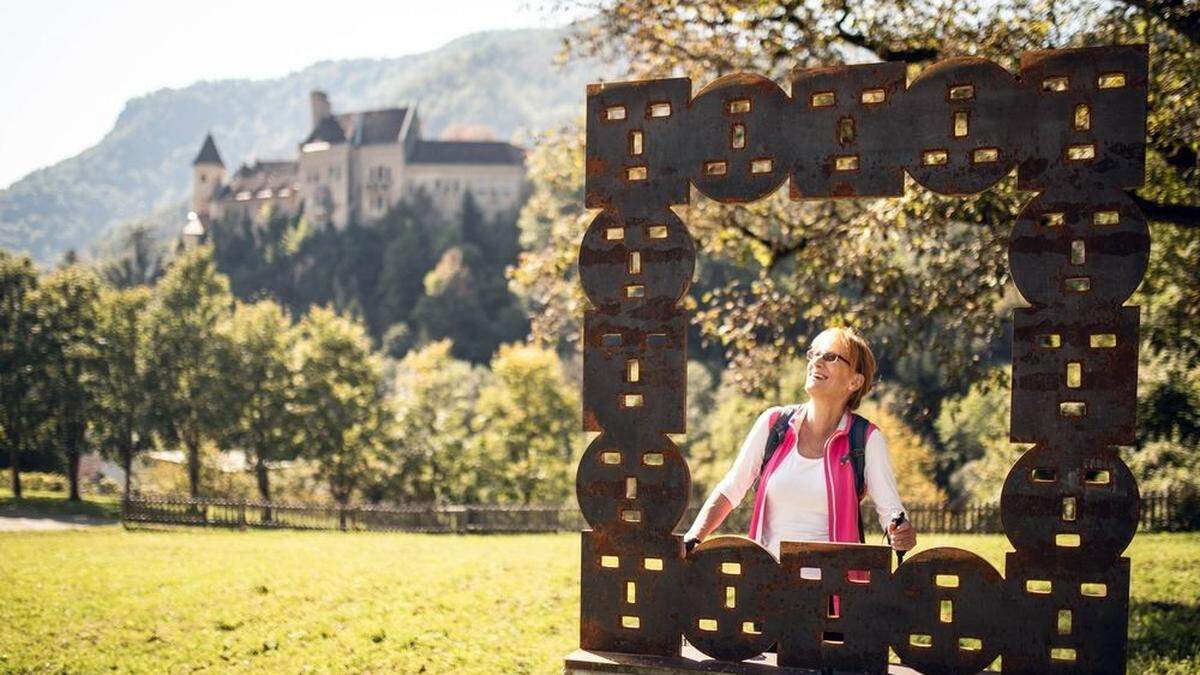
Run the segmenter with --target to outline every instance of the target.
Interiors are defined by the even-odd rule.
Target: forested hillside
[[[277,79],[202,81],[181,89],[163,89],[129,101],[110,132],[94,146],[76,156],[28,175],[0,193],[0,248],[27,253],[42,263],[51,262],[68,249],[82,249],[116,225],[182,202],[189,193],[190,163],[206,131],[213,131],[229,169],[253,158],[292,157],[308,126],[308,91],[319,88],[328,92],[336,111],[418,103],[426,137],[436,137],[450,125],[488,126],[498,139],[517,139],[571,117],[582,110],[586,82],[611,69],[579,60],[564,69],[554,65],[563,34],[549,29],[489,32],[466,36],[431,52],[397,58],[325,61]]]

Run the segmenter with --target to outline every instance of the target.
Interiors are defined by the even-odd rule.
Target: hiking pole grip
[[[906,517],[905,512],[901,511],[891,519],[891,524],[898,528],[906,521]],[[897,565],[901,564],[905,555],[906,551],[896,550]],[[889,533],[889,544],[891,538]]]

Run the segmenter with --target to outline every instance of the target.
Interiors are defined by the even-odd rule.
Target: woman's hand
[[[910,522],[906,521],[897,526],[893,523],[889,524],[888,533],[892,548],[898,551],[906,551],[915,547],[916,543],[916,533]]]

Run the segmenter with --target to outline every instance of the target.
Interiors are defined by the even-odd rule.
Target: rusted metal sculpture
[[[903,64],[871,64],[797,71],[789,94],[769,79],[747,73],[722,77],[692,96],[690,79],[671,79],[592,85],[587,100],[586,204],[602,210],[583,237],[579,261],[583,286],[592,305],[584,324],[584,425],[599,435],[584,454],[576,476],[580,508],[592,529],[582,532],[581,648],[665,656],[679,655],[681,635],[714,659],[741,660],[777,645],[778,665],[882,672],[890,645],[905,664],[926,673],[978,672],[1002,655],[1003,672],[1124,672],[1130,561],[1120,556],[1136,530],[1139,490],[1114,446],[1133,443],[1139,309],[1123,306],[1146,270],[1150,239],[1145,219],[1123,190],[1143,183],[1147,49],[1140,45],[1026,53],[1018,76],[983,58],[959,58],[937,63],[906,84]],[[1036,444],[1013,466],[1002,492],[1005,533],[1016,550],[1007,557],[1004,576],[973,552],[949,548],[929,549],[890,571],[887,547],[785,542],[778,561],[752,541],[731,537],[711,539],[687,556],[674,533],[689,495],[689,468],[667,434],[684,432],[687,312],[678,305],[694,274],[694,242],[670,206],[688,203],[690,185],[719,202],[746,202],[765,197],[789,179],[794,200],[901,196],[905,172],[930,191],[955,195],[982,192],[1017,167],[1018,188],[1035,192],[1014,226],[1010,248],[1011,275],[1031,307],[1015,310],[1011,440]]]

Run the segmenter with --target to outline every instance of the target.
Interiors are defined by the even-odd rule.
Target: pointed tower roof
[[[192,165],[207,164],[214,164],[225,167],[217,149],[211,133],[208,133],[199,152],[193,162]]]

